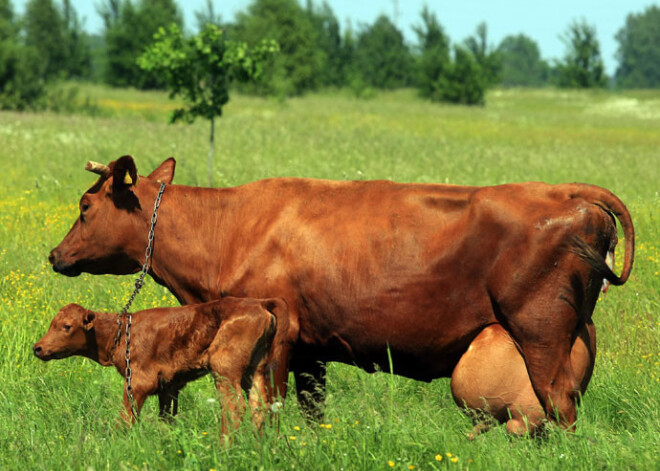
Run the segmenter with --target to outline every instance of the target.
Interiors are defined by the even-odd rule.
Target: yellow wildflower
[[[388,464],[390,467],[394,467],[395,466],[395,462],[391,460],[388,460]]]

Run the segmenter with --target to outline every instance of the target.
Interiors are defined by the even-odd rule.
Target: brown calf
[[[266,360],[278,325],[287,326],[287,306],[281,299],[225,298],[212,302],[173,308],[156,308],[133,313],[131,355],[132,385],[137,416],[146,398],[158,394],[160,415],[176,413],[178,393],[187,383],[208,373],[213,372],[223,409],[222,434],[228,431],[227,421],[237,427],[245,407],[241,390],[248,392],[255,424],[261,425],[263,418],[258,406],[267,405],[268,398],[265,392],[269,367]],[[115,346],[115,337],[117,330],[117,314],[90,311],[76,304],[68,304],[55,316],[46,335],[34,345],[34,355],[45,361],[77,355],[88,357],[104,366],[115,366],[122,376],[126,376],[125,335]],[[135,420],[129,399],[124,389],[124,420],[129,423]]]
[[[534,391],[522,356],[508,332],[499,324],[494,324],[485,328],[473,341],[458,363],[452,375],[451,384],[452,393],[457,404],[469,411],[473,418],[475,426],[469,437],[471,441],[477,435],[488,430],[492,424],[492,419],[505,423],[508,432],[517,435],[522,435],[527,432],[534,434],[538,426],[547,418],[544,409]],[[579,328],[571,349],[570,358],[572,373],[578,385],[580,395],[585,392],[593,371],[596,351],[596,335],[594,323],[586,323]]]

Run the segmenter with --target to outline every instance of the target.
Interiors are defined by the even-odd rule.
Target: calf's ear
[[[94,313],[90,311],[86,311],[84,315],[83,316],[83,329],[87,331],[91,330],[93,327],[93,322],[95,318],[95,314]]]
[[[158,166],[147,178],[167,184],[171,184],[173,179],[175,170],[176,162],[174,158],[170,157]]]

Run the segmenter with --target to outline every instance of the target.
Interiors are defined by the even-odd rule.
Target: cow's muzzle
[[[45,355],[45,353],[41,346],[37,345],[36,343],[33,347],[33,352],[36,357],[42,360],[47,361],[48,359]]]
[[[73,277],[77,276],[81,274],[81,270],[74,265],[76,264],[68,264],[59,259],[57,255],[56,250],[50,252],[48,259],[52,266],[55,272],[66,276]]]

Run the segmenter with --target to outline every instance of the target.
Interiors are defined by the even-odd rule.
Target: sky
[[[565,46],[559,37],[573,20],[585,19],[596,28],[607,73],[613,74],[617,65],[615,56],[618,46],[614,36],[623,27],[628,13],[642,13],[647,7],[660,2],[650,0],[442,0],[327,0],[343,29],[348,21],[356,29],[362,24],[371,24],[382,13],[393,19],[396,13],[396,23],[410,44],[416,43],[416,37],[411,26],[420,23],[420,12],[425,4],[434,12],[453,42],[460,42],[473,33],[480,22],[485,21],[488,27],[489,41],[495,47],[504,37],[522,33],[534,39],[538,44],[543,58],[547,60],[559,59],[565,54]],[[95,6],[103,0],[71,0],[87,31],[91,33],[101,33],[102,23]],[[214,0],[214,8],[224,21],[232,21],[237,11],[245,11],[251,0]],[[195,12],[205,8],[206,0],[178,0],[178,4],[183,11],[185,26],[191,30],[195,28]],[[17,13],[22,13],[27,0],[13,0]],[[298,0],[304,5],[307,0]],[[322,0],[314,0],[318,5]]]

